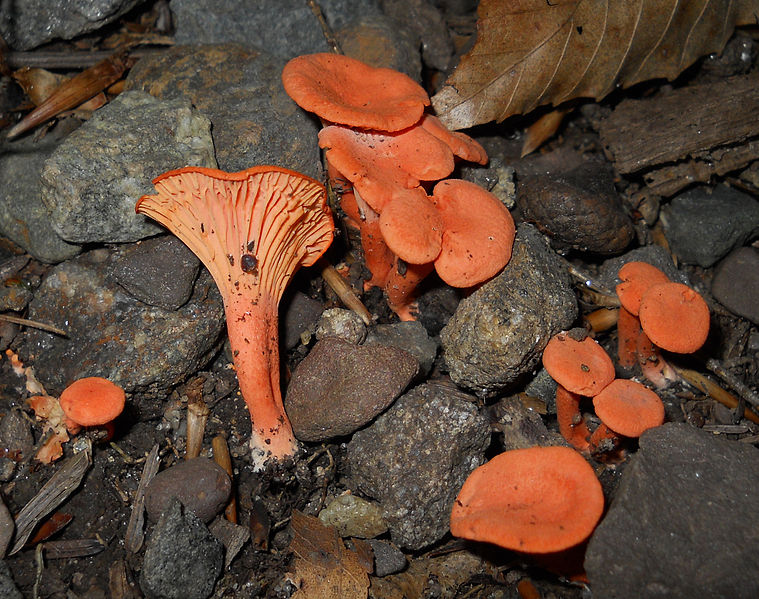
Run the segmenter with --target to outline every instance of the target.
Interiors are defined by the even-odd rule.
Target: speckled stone
[[[736,250],[721,261],[715,270],[711,288],[713,296],[728,309],[738,315],[746,318],[755,324],[759,325],[759,249],[752,247],[744,247]]]
[[[383,518],[381,508],[375,503],[349,493],[338,496],[319,512],[318,518],[325,525],[334,527],[341,537],[373,538],[386,532],[388,528]]]

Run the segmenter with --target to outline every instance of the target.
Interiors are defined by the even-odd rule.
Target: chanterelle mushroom
[[[250,444],[254,469],[261,470],[269,458],[281,460],[294,454],[297,447],[291,426],[283,408],[279,378],[278,305],[285,287],[299,267],[312,265],[330,245],[333,235],[333,221],[327,205],[324,186],[311,178],[289,170],[272,166],[260,166],[236,173],[228,173],[213,169],[190,167],[168,172],[153,180],[158,195],[144,196],[137,202],[136,211],[155,219],[174,233],[200,258],[212,275],[223,296],[228,333],[241,392],[251,413],[252,427]]]

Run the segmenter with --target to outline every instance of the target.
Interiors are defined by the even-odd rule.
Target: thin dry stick
[[[32,327],[54,333],[68,338],[67,332],[57,327],[41,322],[4,314],[0,314],[0,319],[12,323]]]
[[[234,480],[234,473],[232,465],[231,458],[226,440],[222,435],[218,435],[212,439],[212,445],[214,460],[219,465],[225,470],[232,480]],[[225,515],[226,519],[233,523],[237,524],[237,519],[236,498],[233,490],[232,496],[225,510]]]
[[[189,460],[198,457],[200,454],[207,421],[210,413],[210,409],[206,405],[202,398],[197,398],[196,400],[189,403],[187,407],[187,442],[185,459]]]
[[[354,292],[350,286],[337,271],[333,266],[324,260],[320,260],[320,265],[322,269],[321,274],[323,279],[338,296],[343,304],[358,314],[361,319],[366,325],[370,325],[372,321],[371,314]]]
[[[342,52],[338,42],[331,28],[328,24],[318,3],[314,0],[307,0],[308,5],[317,19],[322,30],[322,32],[326,41],[334,53],[338,54],[342,54]]]
[[[159,449],[159,445],[155,444],[148,455],[144,465],[142,475],[135,494],[132,511],[125,536],[125,548],[132,553],[136,553],[141,548],[144,538],[143,530],[144,518],[144,509],[145,493],[147,486],[156,474],[160,464]]]
[[[707,368],[722,379],[747,402],[751,404],[754,408],[759,408],[759,396],[754,392],[736,376],[724,367],[724,365],[719,361],[713,358],[706,361]]]

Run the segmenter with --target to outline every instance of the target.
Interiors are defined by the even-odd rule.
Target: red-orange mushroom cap
[[[547,553],[560,551],[579,544],[591,534],[602,514],[604,503],[602,488],[592,468],[579,453],[567,447],[534,447],[508,451],[495,457],[472,472],[465,482],[454,503],[450,520],[450,532],[457,537],[492,543],[513,550],[529,553]]]
[[[627,311],[636,316],[639,312],[641,298],[644,292],[653,285],[670,282],[669,278],[663,271],[652,265],[644,262],[635,261],[627,263],[620,268],[618,275],[622,282],[615,287],[621,304]]]
[[[588,396],[594,396],[615,379],[614,366],[606,351],[592,337],[586,337],[579,342],[566,332],[561,332],[553,336],[543,351],[542,359],[544,367],[549,374],[557,383],[573,393]]]
[[[125,405],[125,393],[123,389],[108,379],[100,377],[85,377],[75,381],[66,388],[61,394],[59,402],[68,420],[80,426],[86,427],[103,425],[112,421],[120,415]]]
[[[422,118],[420,123],[421,127],[448,145],[455,156],[467,161],[483,165],[488,162],[488,158],[486,150],[476,141],[464,133],[449,130],[436,116],[426,113]]]
[[[650,287],[641,297],[639,316],[642,328],[652,343],[665,350],[678,353],[692,353],[699,349],[706,341],[710,325],[710,315],[708,306],[702,297],[696,291],[681,283],[664,283]]]
[[[190,167],[166,173],[153,180],[158,194],[140,198],[135,211],[149,216],[165,226],[184,242],[201,260],[211,273],[223,297],[229,338],[241,393],[250,411],[252,423],[251,446],[254,469],[261,470],[268,458],[280,460],[295,454],[297,445],[282,404],[279,372],[278,305],[285,288],[299,267],[312,265],[326,250],[333,238],[333,222],[326,201],[326,191],[321,183],[302,174],[275,166],[260,166],[236,173],[228,173],[214,169]]]
[[[607,427],[618,434],[630,437],[638,437],[647,430],[661,425],[664,421],[665,413],[664,405],[657,394],[640,383],[632,380],[622,379],[616,379],[593,397],[593,403],[596,414]]]
[[[325,150],[325,155],[331,166],[351,182],[367,204],[380,214],[396,189],[410,189],[419,186],[420,181],[434,181],[448,176],[454,169],[453,154],[446,144],[419,127],[415,127],[396,133],[384,133],[354,130],[347,127],[334,125],[323,128],[319,135],[319,146]]]
[[[431,262],[440,254],[443,224],[440,215],[422,188],[418,187],[411,190],[403,190],[395,193],[393,197],[385,206],[379,218],[380,230],[387,245],[394,254],[407,263],[416,264],[423,264]]]
[[[392,69],[372,67],[358,60],[342,55],[330,53],[315,53],[294,58],[285,65],[282,74],[282,81],[286,92],[301,107],[316,114],[323,120],[353,127],[386,131],[398,131],[410,127],[418,122],[430,100],[425,90],[408,76]]]
[[[502,270],[510,260],[515,236],[514,220],[506,207],[491,193],[471,182],[455,179],[449,179],[440,182],[434,186],[432,199],[441,216],[443,224],[442,246],[440,254],[435,261],[435,268],[441,279],[453,287],[469,287],[489,279]]]

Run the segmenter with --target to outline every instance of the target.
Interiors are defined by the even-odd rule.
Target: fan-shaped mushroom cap
[[[593,398],[593,404],[597,415],[608,428],[617,433],[629,437],[638,437],[647,430],[661,425],[664,420],[665,412],[663,403],[656,393],[636,381],[623,379],[615,379]]]
[[[641,297],[639,316],[643,330],[651,341],[657,346],[668,351],[679,353],[692,353],[699,349],[707,339],[710,323],[710,315],[708,305],[696,291],[681,283],[665,283],[652,286]]]
[[[413,189],[395,193],[393,198],[385,206],[379,218],[381,232],[386,244],[395,255],[406,262],[413,264],[423,264],[431,262],[440,254],[443,222],[439,213],[422,188],[418,187]]]
[[[470,287],[491,278],[501,270],[510,261],[515,235],[514,220],[506,207],[492,194],[472,182],[455,179],[440,181],[434,188],[432,199],[442,218],[443,226],[442,249],[435,262],[435,268],[442,280],[454,287]]]
[[[323,120],[348,126],[383,131],[398,131],[412,126],[420,120],[425,106],[431,103],[425,90],[408,76],[392,69],[372,67],[358,60],[342,55],[327,53],[317,53],[293,58],[285,66],[281,75],[285,90],[292,99],[303,108],[318,115]]]
[[[361,131],[335,125],[323,128],[319,135],[319,146],[324,149],[326,157],[332,167],[353,183],[363,199],[379,214],[397,189],[409,189],[419,186],[420,181],[434,181],[448,176],[454,169],[453,154],[447,145],[420,127],[416,127],[395,133],[384,133]]]
[[[627,263],[620,268],[618,275],[622,282],[616,286],[616,292],[623,307],[633,315],[637,316],[639,311],[641,298],[644,292],[653,285],[670,282],[669,277],[662,271],[653,265],[643,262],[634,261]]]
[[[488,159],[486,150],[476,141],[464,133],[449,130],[436,116],[429,114],[424,114],[420,123],[421,127],[448,145],[455,156],[467,161],[483,165],[487,163]]]
[[[557,383],[573,393],[588,396],[594,396],[599,392],[615,378],[615,372],[613,364],[606,351],[592,338],[586,337],[581,341],[574,340],[566,331],[553,336],[544,350],[542,357],[543,364],[549,374]]]
[[[62,392],[59,400],[61,407],[69,420],[80,426],[99,426],[110,422],[120,415],[125,405],[125,393],[123,389],[111,381],[101,377],[88,377],[76,380]]]
[[[509,451],[499,455],[473,471],[465,482],[455,501],[451,514],[450,529],[454,536],[496,544],[513,550],[530,553],[546,553],[560,551],[581,543],[591,534],[602,514],[604,502],[602,489],[591,466],[574,450],[563,447],[534,447]]]

